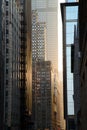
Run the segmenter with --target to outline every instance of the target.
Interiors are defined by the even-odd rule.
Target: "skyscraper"
[[[62,30],[60,18],[61,16],[61,12],[59,11],[58,13],[58,11],[60,4],[58,0],[32,0],[32,8],[33,10],[37,10],[38,14],[39,23],[40,22],[45,22],[46,24],[46,44],[47,42],[46,49],[46,60],[48,60],[52,61],[53,66],[57,69],[58,67],[58,58],[59,58],[59,71],[62,67],[62,64],[61,59],[62,59],[61,55],[62,49],[60,49],[61,43],[62,45],[61,41],[62,37],[61,38],[62,34]],[[61,123],[61,129],[64,129],[63,107],[63,93],[62,89],[63,91],[62,85],[60,86],[61,83],[60,82],[58,87],[57,85],[57,89],[62,93],[58,94],[61,95],[58,97],[62,99],[58,99],[58,102],[60,106],[58,107],[58,111],[60,107],[60,111],[62,111],[58,113],[61,113],[58,117],[60,121],[59,127]],[[59,36],[58,33],[58,26],[59,28]],[[60,73],[59,74],[59,78],[61,78]],[[58,42],[59,44],[59,51],[58,48]],[[58,57],[58,53],[59,53],[59,57]],[[59,20],[58,18],[59,16]]]
[[[57,97],[58,99],[57,81],[57,77],[55,72],[55,77],[54,74],[53,68],[51,62],[52,61],[46,61],[46,28],[47,30],[46,22],[40,22],[38,16],[38,10],[33,10],[32,13],[32,101],[33,109],[32,107],[33,112],[34,128],[35,130],[40,129],[55,129],[57,130],[60,125],[58,119],[58,102]],[[39,114],[39,119],[38,117]]]
[[[2,9],[4,17],[2,17],[3,23],[2,21],[3,39],[2,44],[3,42],[3,47],[4,61],[4,125],[5,129],[14,129],[18,130],[20,126],[20,69],[19,71],[20,67],[20,29],[19,31],[20,25],[20,15],[19,13],[20,5],[19,1],[12,0],[8,1],[9,0],[3,0],[2,7]]]
[[[58,53],[57,55],[58,51],[58,41],[57,37],[58,38],[57,23],[58,22],[57,17],[57,11],[58,1],[56,0],[43,0],[45,1],[41,0],[32,0],[32,8],[33,10],[37,10],[38,11],[39,21],[40,22],[44,22],[46,23],[47,33],[46,38],[47,36],[47,45],[46,49],[47,47],[46,51],[47,49],[47,55],[46,53],[47,60],[52,61],[53,66],[57,69],[58,67]]]
[[[1,0],[0,3],[0,51],[0,99],[0,129],[4,130],[3,129],[3,126],[5,130],[9,129],[12,130],[17,130],[22,129],[22,125],[25,130],[27,128],[25,127],[30,127],[30,121],[32,110],[32,77],[31,50],[31,1],[29,0],[24,1],[22,0]],[[20,124],[24,123],[23,124],[23,125]]]
[[[39,22],[38,17],[38,11],[34,10],[32,12],[32,60],[34,61],[45,60],[46,58],[46,23],[44,22]]]
[[[49,129],[49,130],[53,129],[57,130],[60,125],[58,121],[58,99],[57,101],[58,95],[57,84],[56,79],[57,77],[53,75],[55,74],[50,61],[39,61],[35,63],[33,69],[33,85],[32,83],[33,87],[33,113],[34,123],[35,127],[34,128],[35,130],[40,129]]]

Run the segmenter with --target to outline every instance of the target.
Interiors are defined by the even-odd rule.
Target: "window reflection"
[[[71,44],[73,44],[74,36],[74,25],[77,25],[78,11],[78,7],[76,6],[69,6],[67,7],[66,8],[66,60],[67,74],[67,100],[68,104],[67,102],[68,108],[68,115],[73,115],[74,113],[74,109],[73,94],[73,74],[71,72]],[[76,2],[74,1],[70,0],[67,2]]]

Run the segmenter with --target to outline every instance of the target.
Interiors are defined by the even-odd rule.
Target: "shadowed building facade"
[[[4,122],[3,123],[4,117],[4,89],[3,85],[4,81],[4,72],[3,74],[4,68],[4,58],[3,60],[4,56],[3,58],[2,44],[2,0],[0,2],[0,129],[2,129],[3,130],[4,126],[3,128]]]
[[[80,69],[80,61],[81,55],[79,51],[79,31],[78,26],[76,26],[78,27],[74,26],[74,43],[71,47],[71,70],[73,74],[74,82],[74,97],[73,95],[74,99],[74,104],[75,116],[76,130],[79,130],[80,126],[80,119],[79,115],[80,111],[80,103],[81,105],[80,100],[80,73],[79,75]]]
[[[81,89],[80,87],[81,91],[81,105],[80,118],[81,129],[80,127],[81,130],[86,130],[87,128],[87,12],[86,14],[87,8],[87,2],[86,0],[82,1],[84,0],[79,0],[79,43],[81,56],[80,71],[80,79],[81,83],[80,85]]]
[[[32,109],[32,76],[31,53],[31,5],[31,1],[29,0],[24,1],[22,0],[2,0],[4,1],[0,1],[0,19],[2,19],[0,26],[0,37],[2,44],[0,44],[0,58],[1,60],[0,65],[0,69],[2,69],[2,71],[0,71],[0,91],[2,94],[0,94],[0,104],[2,103],[2,107],[0,106],[0,110],[3,109],[2,111],[2,123],[0,123],[1,124],[3,125],[5,130],[9,129],[10,130],[19,130],[22,128],[21,125],[23,122],[24,130],[29,129],[30,125],[30,121]],[[5,80],[2,82],[2,78],[4,72],[4,76],[3,80]],[[3,129],[2,127],[0,124],[0,128]],[[2,89],[2,85],[3,83],[3,91]],[[4,91],[4,96],[3,98],[3,93]],[[3,108],[3,104],[4,102],[4,108]],[[27,30],[27,34],[26,32]],[[1,51],[2,49],[2,53]],[[3,64],[3,68],[2,66]],[[3,113],[4,110],[4,114]],[[4,119],[3,118],[4,115]],[[0,119],[1,121],[1,117]]]
[[[19,15],[20,9],[20,2],[18,1],[13,0],[7,1],[8,0],[3,0],[2,6],[2,10],[4,17],[2,17],[2,21],[3,38],[3,42],[2,40],[3,45],[3,49],[4,59],[4,129],[17,130],[21,129],[20,128],[20,69],[19,71],[20,67],[20,29],[19,31],[20,25],[20,13]]]

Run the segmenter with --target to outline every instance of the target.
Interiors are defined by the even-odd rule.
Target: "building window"
[[[6,111],[5,115],[5,119],[7,123],[7,119],[8,115]]]
[[[8,91],[6,91],[6,96],[8,96]]]
[[[84,82],[85,79],[85,72],[84,72],[82,77]]]
[[[9,32],[6,28],[6,34],[10,33]]]
[[[7,40],[6,38],[6,44],[10,43],[9,42],[8,38]]]
[[[6,60],[6,63],[10,62],[9,61],[8,57]]]
[[[8,53],[8,49],[6,47],[6,53]]]
[[[6,15],[8,16],[8,11],[6,11]]]
[[[6,6],[8,6],[8,1],[6,1]]]
[[[6,74],[8,74],[8,69],[6,69]]]
[[[8,85],[8,80],[6,80],[6,85]]]
[[[8,102],[5,102],[5,107],[8,107]]]
[[[8,20],[6,20],[6,25],[8,25]]]

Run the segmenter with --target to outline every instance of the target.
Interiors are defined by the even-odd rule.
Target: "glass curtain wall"
[[[78,11],[78,6],[74,6],[70,5],[71,6],[66,6],[66,10],[65,8],[66,13],[64,14],[66,14],[65,19],[65,24],[66,30],[65,28],[66,32],[66,72],[67,78],[66,77],[67,86],[67,109],[68,107],[67,114],[70,115],[74,115],[74,107],[73,94],[74,94],[73,90],[74,92],[73,87],[73,73],[71,73],[71,45],[75,42],[73,41],[74,39],[74,28],[75,24],[77,26]]]

